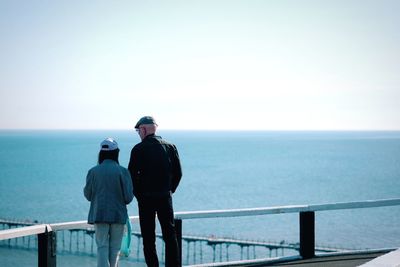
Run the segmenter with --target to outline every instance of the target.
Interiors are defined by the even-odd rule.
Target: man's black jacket
[[[178,186],[182,176],[181,164],[176,146],[164,140],[159,136],[153,134],[147,136],[139,143],[132,148],[131,152],[130,161],[128,166],[132,179],[135,197],[136,196],[139,200],[141,196],[166,196],[174,192]]]

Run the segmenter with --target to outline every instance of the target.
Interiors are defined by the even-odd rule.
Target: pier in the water
[[[239,260],[244,260],[255,259],[258,257],[275,257],[289,255],[293,254],[299,250],[299,244],[282,241],[276,242],[258,241],[219,237],[213,235],[205,236],[183,235],[182,240],[183,252],[182,259],[185,264],[195,264],[207,262],[216,262],[229,261],[234,259]],[[95,256],[96,252],[96,247],[93,229],[89,228],[87,229],[77,229],[57,231],[57,253],[67,253],[76,254],[84,256]],[[21,249],[37,249],[37,235],[28,236],[0,241],[0,246]],[[130,257],[132,261],[144,259],[142,248],[141,232],[132,232],[132,251]],[[0,219],[0,230],[10,229],[24,226],[28,226],[38,224],[38,222],[26,220],[22,221]],[[159,250],[160,258],[164,259],[164,245],[161,234],[157,234],[157,242],[161,249]],[[345,249],[316,247],[316,251],[325,252],[334,252],[345,251]]]

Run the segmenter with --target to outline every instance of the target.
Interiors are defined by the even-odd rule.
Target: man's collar
[[[155,133],[153,133],[148,135],[143,139],[151,138],[156,136]]]

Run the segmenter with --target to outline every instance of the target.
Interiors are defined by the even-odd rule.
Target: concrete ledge
[[[267,258],[263,259],[243,260],[238,261],[222,262],[212,263],[208,263],[193,265],[188,265],[191,267],[219,267],[238,266],[244,266],[248,267],[255,266],[261,266],[268,265],[285,262],[289,262],[299,260],[303,258],[299,256],[288,256],[286,257]]]
[[[378,257],[362,265],[359,266],[362,267],[400,267],[400,249],[398,249],[396,250],[391,252],[383,255],[383,256]]]

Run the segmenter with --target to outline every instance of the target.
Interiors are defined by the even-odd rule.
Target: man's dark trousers
[[[165,245],[166,252],[165,267],[175,267],[180,266],[180,257],[174,222],[172,199],[171,195],[166,196],[141,196],[138,200],[140,225],[143,241],[145,261],[148,267],[158,267],[159,263],[156,251],[156,237],[155,232],[156,224],[155,220],[156,214],[160,224]]]

